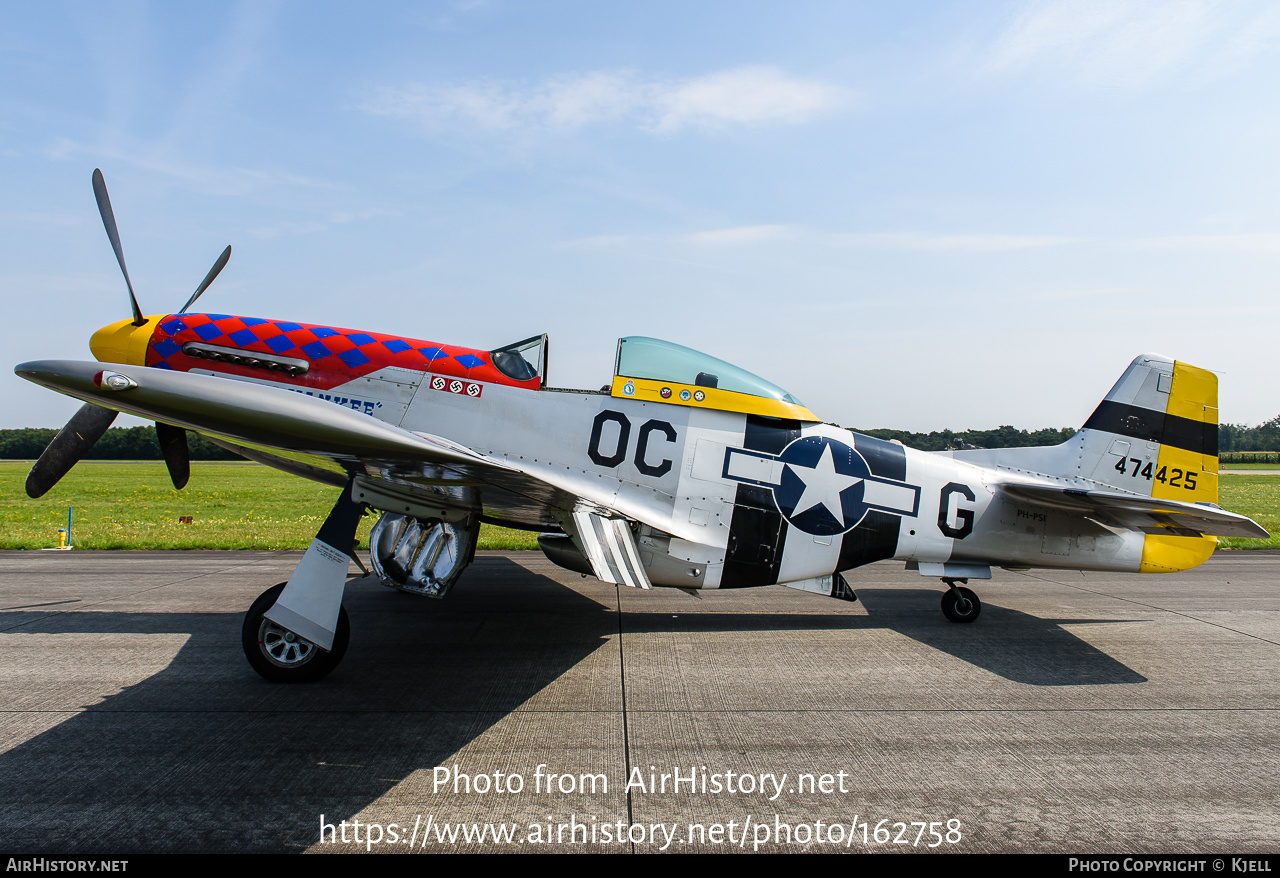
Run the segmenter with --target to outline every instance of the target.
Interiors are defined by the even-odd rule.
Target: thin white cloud
[[[787,225],[754,225],[721,229],[695,233],[687,236],[686,241],[697,244],[728,245],[751,244],[797,236],[803,232]]]
[[[582,246],[604,248],[624,248],[640,244],[685,245],[710,247],[756,246],[766,244],[803,244],[839,248],[980,253],[1071,246],[1085,246],[1123,250],[1231,250],[1269,253],[1280,252],[1280,233],[1263,232],[1251,233],[1114,237],[983,233],[887,232],[830,232],[783,224],[761,224],[721,228],[675,235],[601,235],[564,242],[564,246]]]
[[[1193,59],[1224,22],[1217,14],[1220,5],[1212,0],[1179,0],[1173,3],[1156,0],[1047,0],[1027,6],[995,40],[982,71],[988,74],[1009,74],[1046,66],[1084,85],[1126,88],[1142,86],[1158,76]]]
[[[218,37],[217,51],[210,54],[216,63],[203,65],[177,106],[164,140],[171,145],[190,144],[212,139],[223,132],[234,117],[234,109],[239,99],[253,85],[252,76],[264,60],[264,46],[271,37],[280,3],[259,1],[239,4],[231,8],[227,27]]]
[[[760,245],[769,243],[810,244],[830,247],[893,250],[971,251],[983,252],[1061,246],[1095,240],[1081,237],[1038,235],[1018,235],[991,233],[951,233],[895,232],[836,233],[783,224],[760,224],[756,225],[728,227],[678,235],[633,236],[629,235],[602,235],[566,242],[569,246],[620,247],[654,243],[723,247]]]
[[[486,83],[479,83],[453,87],[412,86],[380,89],[376,95],[364,104],[364,109],[372,114],[413,118],[430,125],[451,118],[461,117],[486,128],[508,128],[516,125],[521,108],[518,102],[509,98],[499,85]]]
[[[13,223],[25,225],[42,224],[60,226],[76,226],[83,225],[85,221],[84,217],[71,214],[24,211],[0,211],[0,223]]]
[[[755,225],[714,230],[687,235],[681,240],[696,244],[723,245],[751,245],[776,241],[804,241],[827,246],[887,250],[965,251],[975,252],[998,251],[1061,246],[1080,242],[1087,239],[1067,236],[1001,234],[995,233],[950,233],[896,232],[839,233],[815,231],[788,225]]]
[[[1076,243],[1086,239],[1067,236],[1032,235],[1018,235],[991,233],[962,233],[950,234],[910,232],[881,232],[838,234],[829,236],[829,240],[834,243],[877,249],[974,251],[997,251],[1059,246]]]
[[[844,89],[821,81],[791,76],[771,67],[746,67],[710,74],[661,90],[655,102],[660,111],[655,130],[672,131],[688,125],[715,126],[730,124],[799,123],[844,103],[850,97]]]
[[[125,165],[187,182],[194,189],[222,195],[259,191],[265,186],[287,186],[311,189],[333,189],[335,184],[323,180],[277,169],[268,170],[235,166],[217,166],[194,161],[180,148],[139,138],[116,138],[118,144],[110,145],[77,141],[58,136],[44,149],[44,156],[54,161],[89,159],[103,168],[110,184],[111,166]]]
[[[433,129],[459,120],[491,129],[531,128],[571,129],[598,122],[624,120],[651,131],[668,134],[689,127],[712,127],[799,123],[848,104],[852,97],[847,89],[819,80],[791,75],[775,67],[741,67],[678,81],[647,79],[631,71],[600,71],[557,77],[529,86],[493,81],[445,85],[425,84],[381,88],[362,106],[369,113],[412,119]]]
[[[547,124],[574,127],[596,121],[620,118],[643,107],[650,91],[646,85],[625,74],[613,72],[598,71],[575,77],[562,77],[549,81],[532,100],[526,100],[531,117],[544,119]]]
[[[256,227],[248,230],[250,234],[259,239],[268,239],[284,236],[306,235],[325,230],[331,226],[362,221],[380,216],[397,215],[392,211],[377,209],[356,212],[336,211],[330,214],[327,218],[297,222],[293,221],[284,221],[271,226]]]
[[[1258,252],[1280,252],[1280,233],[1240,233],[1236,234],[1204,235],[1177,235],[1141,238],[1120,242],[1135,249],[1173,249],[1177,250],[1196,249],[1222,249]]]
[[[1269,3],[1261,13],[1254,17],[1244,26],[1232,33],[1226,41],[1218,58],[1218,66],[1226,73],[1234,73],[1246,67],[1256,58],[1280,51],[1280,7]]]
[[[604,249],[629,246],[637,240],[634,236],[620,235],[600,235],[560,242],[560,246],[571,247],[581,247],[600,248]]]
[[[880,232],[876,233],[844,233],[814,235],[814,239],[826,243],[878,249],[891,249],[982,252],[1083,245],[1124,250],[1234,250],[1254,252],[1280,252],[1280,233],[1261,232],[1255,233],[1116,237],[1002,234],[994,233],[959,233]]]

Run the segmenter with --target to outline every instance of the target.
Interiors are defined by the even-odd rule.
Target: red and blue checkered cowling
[[[271,381],[308,388],[329,389],[390,366],[490,383],[496,383],[537,389],[541,383],[537,377],[520,382],[507,377],[492,364],[490,352],[413,339],[331,327],[216,314],[184,314],[164,316],[150,339],[145,365],[182,371],[211,368],[209,360],[190,357],[182,351],[183,344],[195,342],[307,360],[311,365],[306,373],[296,376],[271,371]],[[221,372],[259,378],[264,377],[262,369],[221,361],[215,368]]]

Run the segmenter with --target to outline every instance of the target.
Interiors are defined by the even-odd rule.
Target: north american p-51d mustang
[[[445,596],[472,559],[481,521],[537,530],[544,553],[559,565],[623,586],[710,589],[784,584],[838,598],[855,599],[840,571],[892,558],[946,584],[941,607],[952,622],[972,622],[981,607],[967,580],[990,578],[992,566],[1155,572],[1186,570],[1208,559],[1220,536],[1267,537],[1255,521],[1218,508],[1217,382],[1209,371],[1153,354],[1137,357],[1077,434],[1061,446],[926,453],[824,424],[793,395],[747,371],[684,347],[641,336],[620,339],[610,385],[598,391],[556,389],[547,384],[547,339],[543,335],[488,351],[384,334],[187,310],[225,265],[229,247],[179,313],[144,317],[134,296],[102,176],[95,171],[94,186],[103,220],[129,289],[133,316],[97,330],[89,344],[98,362],[40,361],[17,366],[18,375],[87,402],[42,455],[27,480],[28,493],[39,497],[75,464],[121,411],[153,419],[175,487],[185,485],[189,471],[185,430],[195,431],[244,457],[342,489],[337,502],[288,582],[263,593],[245,616],[244,649],[255,671],[276,682],[315,680],[339,664],[350,630],[341,602],[358,521],[367,506],[382,513],[371,534],[370,558],[383,583],[432,598]]]

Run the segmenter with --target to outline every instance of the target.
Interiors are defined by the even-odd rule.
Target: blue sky
[[[619,335],[660,336],[731,361],[791,390],[823,418],[850,426],[916,429],[1079,426],[1134,355],[1153,350],[1219,372],[1223,421],[1256,424],[1280,413],[1274,370],[1280,314],[1280,6],[1266,2],[746,3],[437,2],[352,4],[260,1],[236,4],[57,3],[0,5],[0,287],[8,314],[0,329],[10,363],[47,358],[87,359],[91,331],[129,314],[127,295],[94,205],[89,175],[100,166],[111,193],[134,286],[146,314],[177,310],[228,242],[235,254],[200,306],[208,310],[366,329],[487,348],[547,331],[553,384],[597,388],[608,380]],[[77,406],[3,370],[3,426],[59,426]]]

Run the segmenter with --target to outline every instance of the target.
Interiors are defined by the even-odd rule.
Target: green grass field
[[[189,484],[182,492],[173,490],[162,463],[81,462],[41,500],[28,499],[23,486],[31,462],[0,460],[0,514],[3,518],[0,549],[40,549],[59,545],[58,529],[66,527],[68,505],[74,506],[72,543],[81,549],[306,549],[335,500],[336,489],[253,464],[194,463]],[[1221,506],[1252,517],[1275,535],[1270,540],[1223,539],[1224,548],[1280,548],[1280,476],[1224,473],[1220,481]],[[480,532],[480,549],[536,549],[536,534],[485,525]],[[374,516],[369,515],[359,530],[360,547],[366,548]],[[179,524],[179,516],[192,516],[192,524]]]
[[[0,461],[0,515],[3,521],[0,549],[36,549],[58,546],[60,528],[66,528],[68,505],[73,507],[72,544],[80,549],[306,549],[337,497],[337,489],[254,464],[222,463],[193,463],[190,481],[182,491],[173,490],[163,462],[126,463],[82,461],[39,501],[26,497],[24,483],[32,462]],[[536,549],[536,533],[483,525],[479,547],[489,549]],[[377,517],[370,515],[362,522],[358,535],[362,549],[368,546],[368,533]],[[179,516],[192,516],[192,524],[179,524]]]
[[[1225,509],[1251,517],[1269,531],[1273,536],[1267,540],[1258,540],[1234,538],[1220,538],[1220,546],[1227,548],[1280,548],[1280,476],[1268,475],[1235,474],[1228,472],[1220,475],[1219,490],[1219,504]]]

